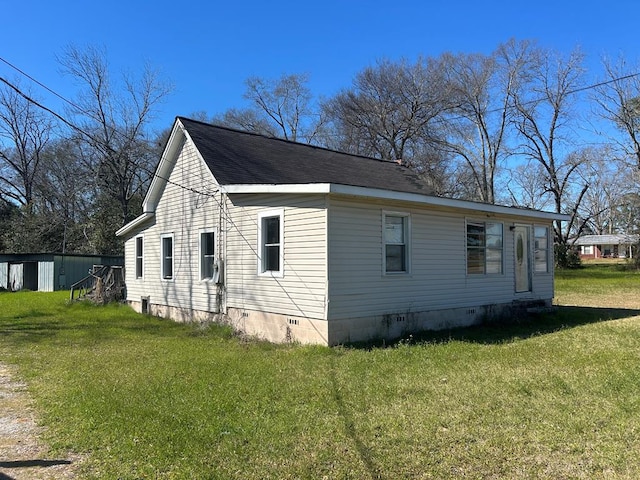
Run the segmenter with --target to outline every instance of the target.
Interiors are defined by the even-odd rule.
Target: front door
[[[515,239],[514,243],[515,253],[515,292],[527,292],[531,291],[530,260],[530,227],[526,226],[515,226]]]

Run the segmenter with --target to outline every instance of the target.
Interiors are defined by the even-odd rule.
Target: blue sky
[[[63,96],[73,99],[78,88],[60,73],[56,58],[68,44],[101,46],[106,49],[114,73],[124,70],[136,73],[146,61],[176,88],[162,108],[154,125],[159,129],[168,128],[176,115],[186,115],[199,111],[212,115],[243,104],[244,79],[252,75],[274,78],[286,73],[308,73],[311,79],[310,86],[315,95],[329,96],[350,85],[356,73],[381,58],[414,60],[418,55],[436,56],[445,51],[489,53],[500,43],[512,38],[537,40],[540,45],[567,52],[579,45],[587,55],[593,82],[599,81],[598,62],[603,53],[613,56],[622,53],[632,64],[638,60],[638,19],[640,15],[640,1],[628,0],[606,2],[590,0],[485,1],[463,0],[446,2],[423,0],[370,1],[326,0],[311,3],[302,1],[158,1],[152,2],[113,0],[106,2],[32,0],[0,3],[3,20],[3,38],[0,57],[10,62]],[[48,106],[60,111],[60,100],[34,85],[32,91]],[[11,79],[21,77],[16,71],[0,61],[0,76]],[[21,83],[28,86],[29,80],[22,78]]]

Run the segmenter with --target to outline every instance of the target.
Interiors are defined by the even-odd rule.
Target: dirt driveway
[[[35,412],[25,384],[18,381],[14,371],[6,365],[0,363],[0,480],[19,480],[70,479],[79,478],[76,473],[79,465],[79,458],[57,458],[49,455],[47,446],[42,443],[40,439],[42,428],[38,426]]]

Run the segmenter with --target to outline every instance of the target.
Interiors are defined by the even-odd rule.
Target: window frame
[[[144,235],[139,235],[135,237],[135,242],[134,246],[135,252],[135,279],[143,279],[144,277],[144,240]]]
[[[215,228],[210,228],[206,229],[201,229],[198,236],[199,246],[198,254],[199,264],[199,280],[205,282],[211,282],[214,280],[215,272],[214,273],[216,256],[216,245],[217,233]],[[209,254],[204,251],[203,239],[205,235],[213,235],[212,241],[213,253]],[[213,260],[211,267],[211,276],[205,276],[205,263],[207,258],[211,257]]]
[[[169,282],[174,281],[175,277],[175,242],[173,232],[168,234],[162,234],[160,237],[161,241],[160,250],[160,272],[161,280]],[[166,258],[165,246],[166,240],[171,240],[171,275],[166,275],[165,269],[166,267]]]
[[[258,225],[257,266],[257,272],[258,276],[275,277],[284,277],[284,209],[277,209],[260,212],[258,214]],[[278,243],[266,244],[265,220],[278,217],[279,221],[279,239]],[[268,270],[266,263],[268,259],[266,252],[267,247],[272,247],[278,245],[278,270]]]
[[[504,261],[505,263],[505,249],[504,240],[505,236],[504,229],[504,222],[498,221],[490,221],[471,219],[467,218],[465,222],[465,263],[466,275],[471,276],[496,276],[505,274]],[[487,254],[489,251],[500,252],[500,272],[488,272],[487,269],[489,257]],[[470,245],[469,240],[470,238],[469,225],[478,226],[482,226],[483,230],[482,235],[482,244],[476,245]],[[488,233],[489,230],[488,225],[495,226],[500,226],[500,248],[487,245],[487,237],[490,235],[496,236],[496,234]],[[481,253],[482,263],[482,271],[469,271],[470,250]]]
[[[393,276],[402,275],[407,275],[411,273],[411,215],[409,212],[389,211],[382,211],[382,269],[383,275],[389,275]],[[387,242],[386,233],[387,217],[402,218],[403,242],[399,243]],[[388,270],[387,246],[397,246],[404,245],[404,264],[402,270]]]
[[[550,246],[550,230],[549,226],[543,225],[533,225],[533,274],[546,274],[550,273],[551,255],[552,250]],[[545,236],[546,244],[544,248],[538,248],[538,239],[542,237],[537,236],[537,231],[540,229],[544,229],[546,233]],[[545,270],[538,270],[538,251],[545,251]]]

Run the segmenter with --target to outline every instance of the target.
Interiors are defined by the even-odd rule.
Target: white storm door
[[[522,292],[527,292],[531,291],[531,282],[530,267],[531,263],[530,254],[530,227],[526,226],[516,226],[514,243],[515,253],[515,290],[517,293]]]

